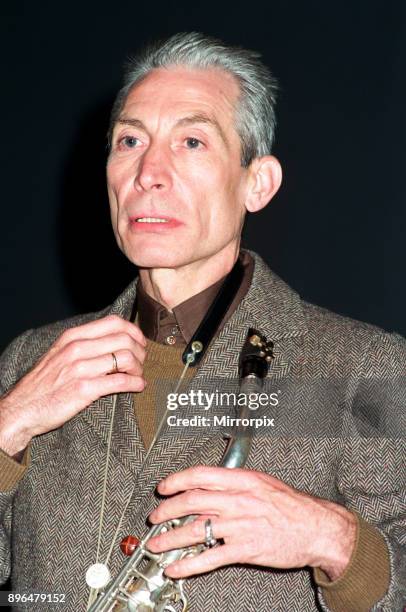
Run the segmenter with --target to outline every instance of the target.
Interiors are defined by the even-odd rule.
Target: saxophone
[[[166,531],[192,522],[197,517],[192,515],[152,526],[117,576],[98,597],[88,612],[176,612],[173,604],[180,602],[183,612],[189,609],[187,598],[183,589],[183,580],[173,580],[164,575],[165,568],[171,563],[184,557],[197,555],[208,547],[202,544],[155,554],[147,550],[146,545],[149,539]],[[267,373],[269,364],[273,357],[272,351],[273,343],[268,341],[257,331],[250,328],[241,353],[239,365],[240,385],[240,393],[247,395],[260,392],[263,379]],[[228,468],[237,468],[245,465],[251,447],[252,437],[249,425],[238,425],[228,437],[229,441],[220,466]],[[240,406],[239,419],[249,419],[250,409],[248,405]]]

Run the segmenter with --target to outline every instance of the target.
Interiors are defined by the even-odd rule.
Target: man
[[[109,309],[25,333],[6,350],[1,366],[0,446],[3,450],[1,560],[3,581],[11,574],[14,591],[66,593],[67,610],[84,610],[89,591],[84,578],[89,565],[106,558],[113,577],[124,562],[118,543],[127,533],[145,534],[147,516],[152,524],[192,514],[199,520],[150,540],[149,549],[155,552],[206,542],[206,521],[210,517],[212,536],[223,543],[167,567],[168,577],[190,577],[185,586],[192,611],[218,610],[401,610],[405,602],[405,534],[404,441],[398,429],[398,439],[358,436],[355,411],[368,416],[370,393],[362,387],[365,381],[402,381],[405,361],[405,341],[367,325],[345,319],[305,303],[266,267],[258,255],[240,252],[240,236],[246,212],[259,212],[271,199],[281,184],[281,167],[271,153],[274,124],[275,83],[255,53],[230,48],[197,34],[177,35],[135,59],[113,109],[107,179],[113,227],[120,248],[140,270],[139,277]],[[255,437],[246,468],[237,471],[217,467],[225,448],[223,440],[209,431],[190,436],[165,431],[152,443],[158,427],[151,390],[161,377],[176,380],[182,372],[181,354],[239,257],[244,275],[194,377],[195,384],[207,377],[236,376],[239,355],[248,327],[255,327],[275,344],[269,381],[292,382],[295,391],[280,400],[282,410],[328,423],[326,436]],[[326,399],[320,392],[308,403],[299,381],[321,381],[327,384],[339,378],[339,391]],[[379,407],[384,415],[401,392],[391,386]],[[334,427],[354,435],[335,436]],[[136,294],[137,320],[132,316]]]

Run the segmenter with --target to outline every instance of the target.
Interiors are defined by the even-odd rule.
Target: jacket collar
[[[240,306],[240,314],[248,314],[258,327],[270,339],[279,341],[281,339],[300,336],[308,331],[307,329],[300,296],[272,271],[258,254],[250,251],[255,263],[253,278],[250,289]]]
[[[226,327],[245,320],[250,321],[250,327],[257,327],[274,340],[291,337],[297,337],[307,332],[300,296],[270,269],[260,256],[253,251],[249,251],[254,260],[255,264],[251,286]],[[130,318],[136,296],[138,278],[132,282],[110,307],[103,311],[103,317],[107,314],[117,314],[125,318]]]

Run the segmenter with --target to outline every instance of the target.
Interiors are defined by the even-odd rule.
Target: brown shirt
[[[184,346],[189,342],[213,301],[225,279],[225,275],[218,281],[204,290],[181,303],[170,311],[146,293],[140,282],[137,288],[137,304],[138,324],[147,338],[156,342],[169,345]],[[254,261],[247,251],[241,251],[240,258],[244,272],[242,282],[236,295],[221,323],[222,328],[248,291],[251,283],[254,267]]]

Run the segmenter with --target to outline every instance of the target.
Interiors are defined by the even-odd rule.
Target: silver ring
[[[206,547],[210,548],[216,545],[217,541],[215,537],[214,539],[211,519],[207,519],[205,522],[205,543]]]

